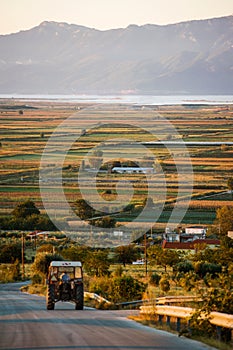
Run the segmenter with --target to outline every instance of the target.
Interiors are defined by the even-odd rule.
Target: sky
[[[195,19],[202,19],[233,15],[233,0],[0,0],[0,34],[7,34],[32,28],[44,21],[52,21],[72,23],[103,30],[126,27],[130,24],[134,24],[141,25],[150,23],[162,25]]]

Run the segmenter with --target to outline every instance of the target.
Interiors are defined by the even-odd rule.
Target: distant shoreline
[[[0,94],[0,100],[12,100],[35,101],[61,102],[72,103],[83,103],[118,104],[131,104],[140,106],[145,105],[159,106],[160,105],[222,105],[233,104],[233,95],[84,95],[72,95],[50,94],[46,95],[42,94]]]

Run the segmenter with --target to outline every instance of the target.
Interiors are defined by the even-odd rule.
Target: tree
[[[115,160],[111,162],[110,165],[111,168],[116,167],[121,167],[121,162],[119,160]]]
[[[199,262],[201,261],[197,262],[196,262],[194,266],[194,269],[196,273],[200,278],[204,278],[207,274],[211,276],[211,277],[215,277],[216,275],[217,274],[221,272],[222,268],[220,264],[216,264],[204,262]]]
[[[43,230],[52,231],[57,230],[55,226],[52,222],[47,216],[43,216],[39,214],[33,214],[25,217],[15,217],[17,216],[6,217],[0,218],[0,228],[4,230]]]
[[[42,252],[37,254],[36,255],[32,268],[33,275],[38,275],[42,277],[42,280],[46,278],[48,271],[49,266],[52,260],[53,261],[60,261],[64,260],[62,256],[58,254],[50,254]]]
[[[0,263],[14,263],[16,260],[21,261],[22,255],[21,248],[21,244],[19,243],[10,243],[8,244],[4,244],[0,246]]]
[[[115,227],[116,223],[116,220],[113,218],[109,216],[105,216],[99,219],[93,220],[92,221],[91,219],[90,224],[92,224],[97,227],[107,228],[111,228]]]
[[[230,191],[231,191],[231,195],[233,195],[233,177],[230,177],[227,182],[227,186]]]
[[[84,264],[84,267],[88,274],[99,277],[101,276],[108,275],[109,271],[110,264],[110,260],[108,257],[108,252],[99,250],[94,252],[89,252]]]
[[[159,282],[161,278],[161,276],[155,272],[152,274],[151,273],[150,279],[149,281],[151,285],[156,286],[160,285],[159,284]]]
[[[36,207],[34,202],[30,200],[28,200],[22,203],[17,205],[12,212],[12,215],[16,217],[17,218],[25,218],[33,214],[40,214],[40,212],[37,207]]]
[[[131,276],[129,276],[123,275],[125,276],[115,277],[113,278],[110,283],[108,293],[108,298],[113,302],[124,302],[142,299],[142,295],[146,288],[145,284],[135,279]]]
[[[145,198],[143,202],[143,206],[147,206],[147,208],[153,208],[154,207],[154,203],[152,198],[150,197],[146,198]]]
[[[81,161],[80,170],[83,171],[85,170],[85,161],[84,159]]]
[[[124,246],[120,246],[115,248],[116,260],[118,262],[123,264],[124,266],[131,263],[139,258],[140,258],[140,253],[136,247],[132,245],[126,245]]]
[[[62,255],[65,259],[73,261],[80,261],[84,264],[86,260],[88,257],[88,253],[90,252],[90,248],[89,248],[85,246],[71,246],[67,248],[62,250]]]
[[[93,154],[89,157],[89,162],[92,168],[98,169],[102,163],[103,159],[102,157],[103,153],[101,150],[95,150],[91,153]]]
[[[202,299],[202,303],[198,306],[190,321],[190,326],[193,330],[192,334],[207,334],[211,336],[215,335],[216,327],[209,322],[210,318],[210,313],[214,311],[222,313],[231,314],[233,313],[232,293],[233,285],[233,274],[229,274],[226,270],[226,273],[220,273],[218,279],[213,280],[212,278],[209,282],[209,289],[199,289],[198,291]],[[221,336],[225,341],[229,341],[231,337],[231,329],[222,329]],[[200,317],[205,314],[206,318]]]
[[[226,233],[233,230],[233,207],[225,206],[216,210],[216,217],[215,224],[217,224],[219,228],[219,234],[220,236],[224,236],[228,234]]]
[[[167,292],[170,290],[170,284],[169,279],[165,276],[164,276],[160,279],[159,284],[159,285],[162,291]]]
[[[160,246],[153,246],[148,249],[148,256],[151,264],[153,264],[153,263],[164,267],[166,273],[167,266],[171,266],[172,267],[177,264],[180,260],[179,253],[175,250],[164,249]]]
[[[42,245],[37,249],[37,253],[45,252],[47,253],[51,253],[51,255],[54,251],[54,246],[51,244],[44,244]]]
[[[177,272],[181,272],[186,273],[194,270],[193,264],[189,261],[187,260],[183,261],[182,261],[177,264],[176,263],[175,269]]]
[[[74,203],[77,214],[82,220],[87,220],[92,218],[95,212],[95,210],[90,206],[89,202],[84,200],[85,199],[79,199]]]

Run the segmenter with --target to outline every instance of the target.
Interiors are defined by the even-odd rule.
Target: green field
[[[192,165],[194,174],[193,191],[188,210],[183,220],[183,224],[211,224],[215,218],[215,210],[224,205],[233,205],[232,196],[227,193],[227,179],[232,176],[233,166],[233,146],[228,146],[226,142],[231,142],[233,135],[233,106],[201,106],[197,109],[186,106],[152,106],[139,110],[129,105],[101,105],[69,104],[42,102],[30,102],[31,109],[20,108],[21,101],[17,101],[18,108],[14,107],[14,101],[1,100],[0,105],[1,122],[0,131],[1,136],[0,161],[0,215],[9,214],[16,204],[28,199],[32,199],[43,213],[43,205],[41,199],[39,185],[39,173],[41,157],[45,147],[52,133],[58,125],[74,113],[78,113],[78,123],[71,124],[64,130],[59,130],[54,145],[54,152],[47,157],[47,167],[54,178],[62,153],[67,153],[62,164],[63,188],[67,200],[72,208],[75,200],[81,196],[78,184],[79,168],[84,160],[85,164],[84,175],[86,179],[85,191],[91,198],[92,194],[91,188],[92,180],[87,170],[91,167],[93,160],[92,150],[100,148],[104,151],[108,149],[107,155],[103,159],[103,172],[99,172],[96,177],[96,187],[100,195],[96,201],[99,206],[105,207],[116,199],[116,189],[122,191],[118,198],[123,204],[128,188],[122,181],[129,181],[134,191],[131,202],[140,207],[148,194],[148,189],[146,176],[142,174],[112,174],[107,171],[110,161],[115,160],[127,165],[128,160],[139,159],[144,166],[155,166],[157,173],[155,180],[150,179],[151,189],[155,205],[160,203],[165,195],[165,205],[157,224],[165,225],[171,213],[171,207],[177,199],[178,188],[181,199],[185,201],[188,193],[185,183],[186,179],[190,174],[184,173],[188,161],[182,150],[167,148],[163,146],[149,146],[149,153],[155,158],[151,162],[146,151],[141,147],[141,143],[149,141],[184,140],[185,142],[206,141],[221,142],[221,145],[202,146],[194,146],[188,147],[188,152]],[[132,220],[133,213],[122,213],[116,220],[123,221]],[[164,127],[162,118],[166,118],[176,130],[177,134],[168,126]],[[48,183],[48,191],[56,193],[57,183]],[[179,184],[177,174],[177,166],[184,170]],[[56,197],[51,196],[51,205],[57,206]],[[159,184],[166,180],[166,194],[164,188]],[[87,128],[89,120],[96,127]],[[119,145],[118,138],[128,140]],[[77,134],[75,141],[71,142],[72,136]],[[106,190],[110,190],[112,194],[107,196]],[[19,114],[19,109],[23,109],[23,115]],[[59,143],[66,147],[61,149]],[[174,163],[174,154],[177,155]],[[148,221],[153,219],[145,217]],[[156,134],[156,138],[151,137]]]

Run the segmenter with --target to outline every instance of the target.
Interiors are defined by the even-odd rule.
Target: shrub
[[[145,292],[146,286],[145,284],[137,280],[130,276],[124,276],[120,277],[114,277],[111,281],[108,292],[108,297],[110,301],[115,302],[125,302],[135,300],[142,299],[142,294]]]
[[[166,277],[162,277],[160,280],[159,285],[162,291],[164,292],[168,292],[170,289],[170,283],[168,278]]]
[[[31,281],[32,279],[32,285],[41,284],[43,283],[42,278],[39,274],[35,274],[33,275]]]
[[[221,272],[222,268],[223,267],[219,264],[210,263],[202,262],[197,262],[194,267],[196,274],[198,274],[200,278],[204,278],[208,272],[212,277],[214,277],[219,273]]]
[[[94,277],[90,282],[89,287],[89,291],[93,293],[95,293],[107,299],[108,297],[108,291],[109,285],[110,283],[109,278],[105,277]]]
[[[96,293],[100,295],[110,301],[114,303],[121,302],[125,302],[134,300],[141,299],[144,292],[146,288],[145,284],[133,278],[134,277],[123,275],[125,276],[111,277],[113,278],[103,277],[97,277],[93,278],[89,285],[89,291]]]
[[[20,264],[18,260],[16,260],[15,263],[11,264],[0,264],[0,280],[2,283],[6,283],[13,282],[21,280]]]
[[[154,286],[158,286],[160,281],[161,276],[156,273],[153,273],[150,277],[149,283]]]
[[[174,268],[175,271],[180,272],[186,273],[194,270],[194,268],[191,262],[187,260],[186,261],[182,261],[177,264],[176,265]]]
[[[49,266],[51,261],[60,261],[64,260],[63,257],[58,254],[52,254],[42,253],[38,253],[36,256],[33,264],[32,267],[33,276],[36,275],[42,276],[41,277],[42,281],[44,280],[47,275]]]
[[[7,244],[4,244],[0,246],[0,263],[11,263],[17,261],[15,260],[21,261],[22,254],[21,249],[21,244],[17,243],[11,243]]]
[[[123,273],[123,269],[121,265],[118,265],[115,270],[113,274],[115,277],[121,277]]]

